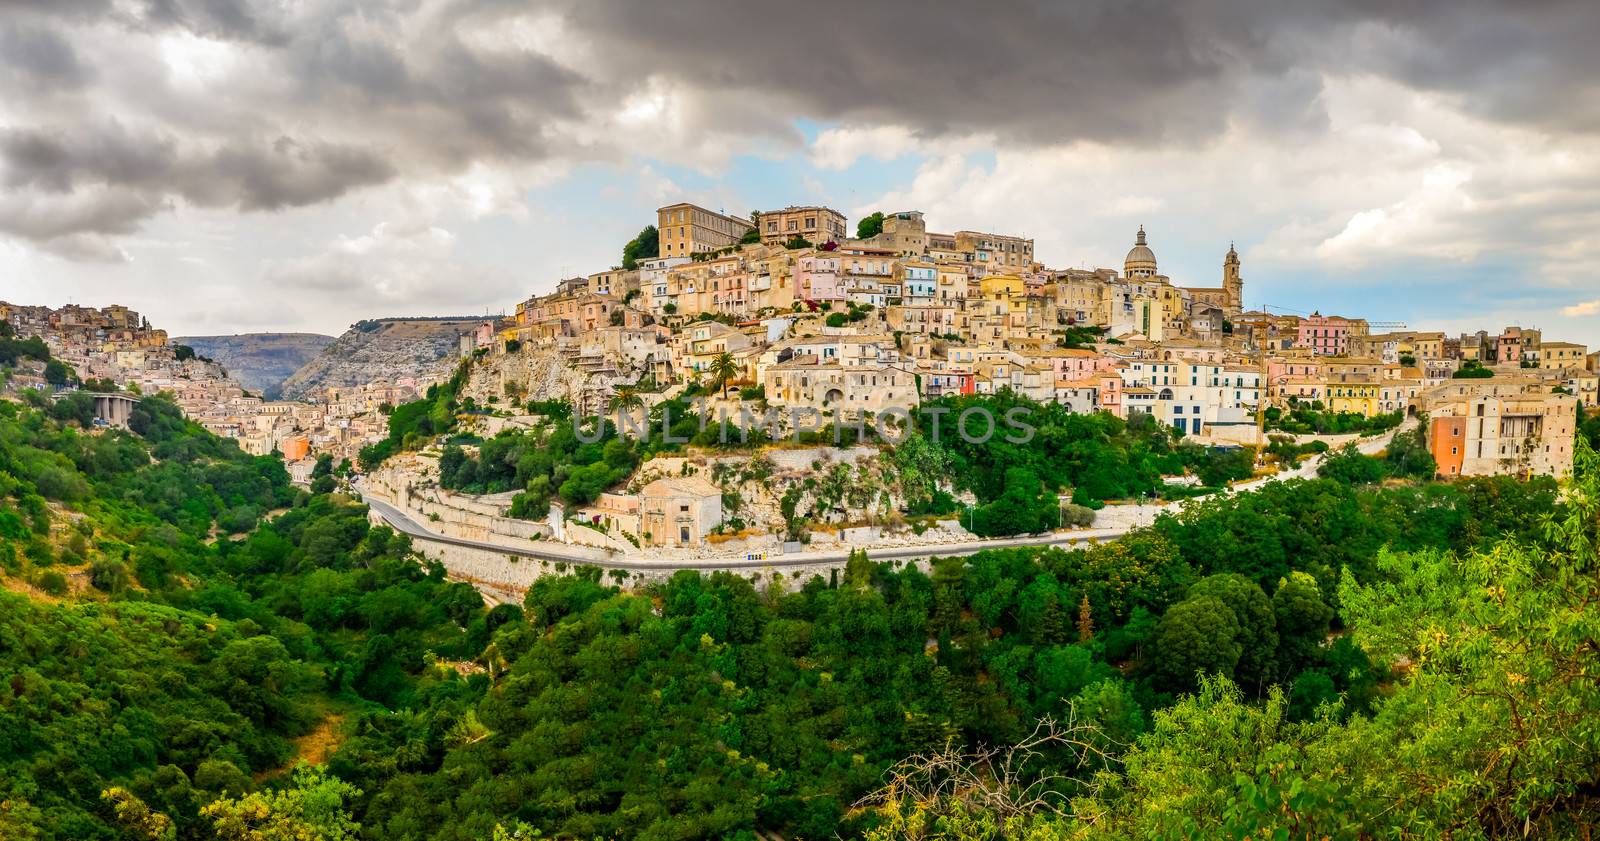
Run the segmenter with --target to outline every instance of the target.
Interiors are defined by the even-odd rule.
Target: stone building
[[[691,256],[696,253],[711,251],[737,244],[747,230],[752,228],[750,221],[741,217],[724,214],[689,203],[678,203],[659,208],[657,223],[659,243],[659,255],[666,258]]]
[[[723,516],[721,490],[709,481],[696,475],[688,477],[660,479],[650,483],[641,490],[639,501],[641,540],[645,545],[658,546],[691,547],[704,545],[707,535],[721,523]]]

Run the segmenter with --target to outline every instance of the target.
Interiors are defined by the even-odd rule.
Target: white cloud
[[[1564,307],[1561,312],[1564,316],[1571,317],[1576,317],[1600,314],[1600,299],[1595,299]]]
[[[892,160],[918,149],[921,145],[910,129],[900,126],[857,127],[853,126],[823,130],[811,145],[811,162],[824,170],[846,170],[865,156],[880,161]]]

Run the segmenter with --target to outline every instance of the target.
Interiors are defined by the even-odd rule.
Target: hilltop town
[[[1140,432],[1138,447],[1180,453],[1158,470],[1167,486],[1198,482],[1201,462],[1217,453],[1248,453],[1226,483],[1294,469],[1297,455],[1282,448],[1334,444],[1411,425],[1437,476],[1567,475],[1581,406],[1595,406],[1600,353],[1520,326],[1453,336],[1353,315],[1298,314],[1248,307],[1243,263],[1232,245],[1222,254],[1215,286],[1181,285],[1160,271],[1153,234],[1138,228],[1120,269],[1053,269],[1037,261],[1032,238],[966,230],[933,232],[919,211],[871,214],[851,228],[844,214],[824,206],[787,207],[740,217],[681,202],[661,208],[614,267],[562,280],[496,319],[445,322],[412,350],[362,367],[370,382],[340,368],[361,335],[384,326],[366,321],[289,379],[291,400],[264,400],[124,306],[48,308],[0,304],[0,315],[19,336],[39,336],[73,373],[72,382],[24,366],[11,372],[9,388],[65,389],[78,382],[140,394],[169,393],[188,416],[254,454],[280,453],[298,480],[309,481],[321,456],[367,492],[451,535],[501,539],[518,548],[543,540],[623,554],[645,550],[778,551],[800,539],[880,547],[914,509],[930,516],[915,532],[920,540],[960,541],[987,531],[974,523],[1013,478],[980,493],[956,476],[934,477],[939,505],[915,504],[888,445],[861,440],[859,430],[939,401],[1018,399],[1074,416],[1110,416]],[[567,482],[590,461],[552,464],[545,477],[489,466],[460,474],[494,440],[550,445],[552,429],[567,417],[658,412],[692,399],[704,418],[756,414],[772,423],[755,445],[644,449],[619,457],[580,491]],[[1118,497],[1170,492],[1152,486],[1093,493],[1030,477],[1048,493],[1096,509]],[[799,412],[836,434],[785,445]],[[1078,511],[1049,523],[986,529],[991,534],[1068,527]],[[878,495],[823,492],[829,481],[883,488]],[[859,432],[839,450],[820,446],[852,423]],[[1118,522],[1114,511],[1081,515],[1081,524]]]

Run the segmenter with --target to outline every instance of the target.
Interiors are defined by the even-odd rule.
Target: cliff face
[[[307,400],[329,386],[345,387],[409,376],[446,378],[455,366],[461,335],[473,332],[483,319],[383,319],[359,322],[323,349],[321,353],[284,380],[281,391],[284,399]]]
[[[330,336],[308,333],[254,333],[232,335],[183,337],[172,339],[174,343],[190,346],[201,356],[213,359],[227,370],[231,378],[247,390],[273,398],[284,380],[313,358],[335,340]]]

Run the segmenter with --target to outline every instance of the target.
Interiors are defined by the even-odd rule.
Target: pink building
[[[845,297],[843,286],[839,281],[840,257],[829,253],[819,253],[799,258],[796,270],[796,291],[802,299],[812,301],[842,301]]]
[[[1108,412],[1116,416],[1126,418],[1126,411],[1122,395],[1123,381],[1118,373],[1112,371],[1098,376],[1100,410]]]
[[[1346,355],[1348,351],[1349,325],[1347,320],[1337,316],[1322,316],[1318,313],[1314,313],[1300,322],[1296,339],[1296,347],[1309,348],[1315,355]]]
[[[1107,371],[1114,367],[1116,361],[1092,351],[1080,349],[1055,350],[1051,355],[1029,359],[1035,363],[1049,365],[1052,369],[1056,380],[1078,381],[1090,378],[1101,372]]]

